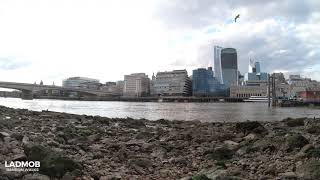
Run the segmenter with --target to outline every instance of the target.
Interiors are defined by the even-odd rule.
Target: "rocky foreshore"
[[[34,179],[42,180],[53,179],[89,179],[99,180],[118,179],[191,179],[195,180],[216,179],[320,179],[320,119],[310,119],[304,118],[279,120],[278,122],[259,122],[253,121],[239,122],[235,119],[230,122],[221,122],[173,121],[164,120],[152,121],[141,119],[137,120],[129,118],[123,119],[94,116],[78,115],[45,111],[38,112],[21,109],[14,109],[0,106],[0,180],[17,179],[29,180]],[[4,165],[5,161],[41,161],[41,166],[38,173],[24,172],[9,172]]]

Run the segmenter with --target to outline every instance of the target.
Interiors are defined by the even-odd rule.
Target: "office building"
[[[214,70],[215,74],[214,74],[216,79],[217,79],[219,83],[223,84],[222,70],[221,63],[221,51],[223,48],[218,46],[214,46]]]
[[[63,87],[76,88],[84,88],[95,89],[99,89],[101,85],[101,84],[98,79],[94,79],[85,77],[71,77],[64,80],[63,79],[62,85]]]
[[[261,72],[260,63],[258,62],[256,62],[250,59],[249,62],[249,68],[248,73],[245,74],[244,79],[245,83],[249,83],[250,84],[251,82],[268,81],[268,73],[264,72]]]
[[[288,83],[290,86],[290,97],[297,97],[301,91],[305,91],[306,88],[319,88],[320,90],[320,83],[316,81],[311,79],[312,78],[304,78],[299,75],[289,75]]]
[[[273,73],[273,75],[275,78],[276,83],[281,84],[282,83],[287,84],[287,82],[285,78],[283,73],[281,72],[277,73]]]
[[[235,86],[235,85],[230,87],[230,97],[237,98],[250,98],[252,96],[267,96],[268,91],[268,87],[267,84],[262,84],[264,85],[256,86]]]
[[[124,81],[117,81],[116,84],[116,89],[117,95],[118,93],[121,97],[123,95],[124,87]]]
[[[208,67],[208,69],[202,68],[198,68],[200,69],[193,70],[192,79],[192,84],[193,96],[223,96],[223,92],[224,90],[223,85],[219,83],[217,79],[213,76],[214,74],[212,70],[212,67]]]
[[[150,86],[150,80],[146,74],[144,73],[135,73],[133,74],[124,76],[124,83],[123,96],[133,97],[137,97],[146,96],[149,94]]]
[[[223,48],[215,45],[214,50],[214,64],[215,76],[219,83],[224,85],[227,89],[228,88],[232,85],[238,85],[238,80],[239,78],[238,71],[237,54],[236,49],[232,48]]]
[[[100,89],[100,90],[108,92],[114,92],[116,88],[116,82],[107,82],[101,86]]]
[[[151,84],[151,95],[156,96],[161,96],[159,95],[168,96],[187,96],[191,95],[192,87],[191,80],[188,76],[188,74],[186,70],[174,70],[172,71],[158,72],[155,77],[153,76]]]
[[[302,90],[297,93],[297,97],[303,101],[303,102],[308,103],[320,104],[320,88],[318,87],[308,87],[303,90]]]

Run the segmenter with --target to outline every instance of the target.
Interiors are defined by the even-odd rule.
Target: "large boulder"
[[[320,135],[320,125],[314,125],[312,126],[307,128],[306,131],[311,134],[318,135]]]
[[[300,149],[306,145],[309,144],[308,140],[303,136],[300,134],[294,134],[289,136],[288,135],[286,142],[287,147],[287,151],[289,151],[289,152],[294,150],[295,149]]]
[[[297,168],[297,174],[301,179],[305,179],[310,180],[320,179],[320,162],[317,160],[311,160],[313,161],[308,161],[302,165],[300,166],[302,167]]]
[[[39,172],[42,174],[47,175],[51,177],[62,177],[65,173],[70,172],[74,172],[81,169],[81,165],[74,161],[64,156],[59,152],[54,151],[46,147],[39,145],[33,145],[29,146],[25,146],[24,149],[25,154],[26,152],[27,160],[36,161],[40,161],[40,167]]]
[[[203,174],[202,174],[198,175],[194,176],[193,175],[192,180],[213,180],[209,178],[205,175]]]
[[[286,123],[287,126],[292,127],[304,126],[304,120],[307,118],[287,118],[283,120],[282,121]]]
[[[233,151],[230,149],[224,146],[220,147],[216,147],[215,149],[208,151],[207,151],[203,154],[210,159],[219,160],[225,160],[232,159],[233,155],[234,155],[234,151]]]
[[[245,121],[247,122],[242,122],[236,123],[236,129],[238,132],[242,132],[245,135],[247,135],[251,133],[254,133],[258,135],[264,135],[268,132],[267,131],[262,124],[256,121]]]

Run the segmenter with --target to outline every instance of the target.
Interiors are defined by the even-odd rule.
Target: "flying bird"
[[[235,23],[236,21],[240,16],[240,14],[238,14],[234,19]]]

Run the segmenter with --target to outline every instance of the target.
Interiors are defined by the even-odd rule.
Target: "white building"
[[[101,84],[98,79],[94,79],[85,77],[71,77],[64,80],[63,79],[62,85],[63,87],[76,88],[81,88],[98,89],[101,85]]]
[[[127,96],[136,97],[145,96],[149,94],[150,90],[150,80],[146,74],[144,73],[135,73],[133,74],[124,76],[124,81],[123,96]]]
[[[218,46],[214,46],[214,73],[215,77],[219,82],[219,83],[223,84],[222,70],[221,63],[221,51],[223,48]]]
[[[155,78],[153,78],[151,88],[151,95],[157,96],[161,95],[168,96],[186,96],[191,95],[192,91],[192,85],[191,80],[188,76],[188,74],[186,70],[174,70],[172,71],[158,72]]]
[[[290,86],[290,96],[295,97],[293,96],[297,96],[298,93],[302,91],[305,91],[306,88],[318,88],[320,87],[320,83],[316,81],[311,79],[312,78],[304,78],[299,75],[290,75],[288,81],[288,82]]]

